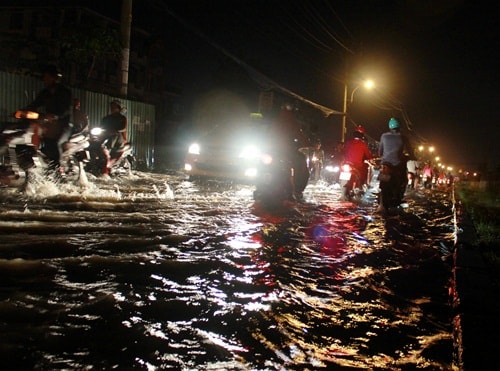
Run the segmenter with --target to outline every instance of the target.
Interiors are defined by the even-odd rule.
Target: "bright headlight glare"
[[[91,129],[91,135],[98,136],[102,133],[102,129],[100,127],[96,127]]]
[[[257,147],[253,146],[245,146],[240,153],[239,157],[242,158],[248,159],[257,158],[259,155],[259,151]]]
[[[325,167],[325,170],[331,172],[339,172],[339,166],[333,166],[329,165]]]
[[[257,174],[257,169],[255,168],[250,168],[245,171],[245,176],[250,177],[255,177]]]
[[[200,153],[200,148],[199,144],[195,143],[194,143],[190,145],[188,151],[190,154],[194,154],[199,155]]]

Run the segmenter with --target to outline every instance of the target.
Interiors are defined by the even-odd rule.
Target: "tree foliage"
[[[85,24],[81,24],[64,31],[60,39],[60,45],[63,59],[69,62],[75,62],[82,66],[85,66],[87,78],[91,75],[98,59],[119,59],[121,54],[122,46],[119,33],[117,30],[107,27]]]

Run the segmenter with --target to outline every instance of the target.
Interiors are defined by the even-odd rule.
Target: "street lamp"
[[[352,91],[349,102],[348,101],[348,88],[347,84],[348,83],[344,84],[344,95],[343,108],[342,127],[341,140],[342,144],[345,140],[346,126],[348,103],[351,104],[353,101],[355,91],[356,91],[362,86],[367,89],[369,90],[373,88],[375,83],[371,80],[366,80],[363,84],[356,86]]]

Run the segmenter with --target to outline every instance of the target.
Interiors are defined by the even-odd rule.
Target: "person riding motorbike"
[[[87,134],[89,129],[89,120],[88,115],[81,111],[81,101],[76,97],[73,101],[72,122],[73,126],[72,127],[72,134],[80,133]]]
[[[126,142],[126,136],[127,120],[126,116],[122,114],[122,105],[120,100],[113,100],[110,104],[111,113],[103,118],[102,117],[101,128],[105,130],[105,136],[104,140],[107,141],[104,150],[107,160],[105,166],[102,170],[102,174],[109,174],[110,170],[114,163],[119,162],[123,154]]]
[[[344,162],[351,163],[354,168],[358,171],[359,175],[360,186],[367,183],[368,170],[368,166],[365,162],[365,160],[369,160],[373,158],[371,151],[369,149],[367,144],[364,140],[364,136],[365,130],[363,126],[357,125],[353,133],[353,137],[345,143],[344,148]]]
[[[290,182],[291,191],[290,197],[293,199],[302,199],[303,192],[307,185],[309,176],[306,156],[298,149],[308,146],[309,140],[302,130],[300,122],[296,119],[296,113],[294,107],[290,104],[285,104],[276,118],[271,128],[271,135],[275,145],[275,149],[289,160],[293,169],[293,176]]]
[[[325,158],[325,154],[322,148],[322,143],[318,138],[314,143],[312,150],[309,166],[310,168],[310,176],[312,181],[318,181],[320,178],[321,170],[323,169]]]
[[[45,86],[37,95],[34,101],[29,104],[23,109],[34,111],[42,108],[49,123],[45,127],[40,150],[46,155],[50,162],[49,169],[53,170],[58,168],[60,164],[60,157],[63,151],[62,147],[63,143],[67,141],[71,133],[70,123],[72,106],[72,92],[60,82],[62,76],[56,66],[52,65],[46,65],[42,72],[42,79]]]
[[[400,121],[396,118],[392,117],[388,122],[389,132],[382,133],[379,144],[379,153],[382,165],[386,164],[391,167],[391,172],[389,181],[381,183],[381,187],[388,187],[391,191],[391,200],[380,200],[378,212],[385,212],[387,207],[396,207],[400,205],[403,196],[406,188],[407,178],[406,167],[407,161],[416,159],[414,153],[413,149],[407,137],[400,132]],[[385,193],[383,189],[380,196],[383,197]]]

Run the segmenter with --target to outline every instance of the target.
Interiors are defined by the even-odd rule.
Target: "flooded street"
[[[451,197],[446,191],[421,191],[406,198],[410,206],[398,215],[384,218],[374,213],[376,206],[372,193],[360,204],[338,201],[341,190],[323,183],[307,186],[303,202],[283,210],[265,211],[252,203],[253,186],[218,183],[198,184],[185,180],[184,176],[135,172],[128,178],[90,180],[85,189],[67,185],[59,187],[41,182],[23,194],[13,189],[0,188],[0,334],[1,369],[74,369],[271,370],[356,369],[379,370],[453,370],[452,311],[448,292],[452,263],[448,256],[453,246],[454,233]]]

